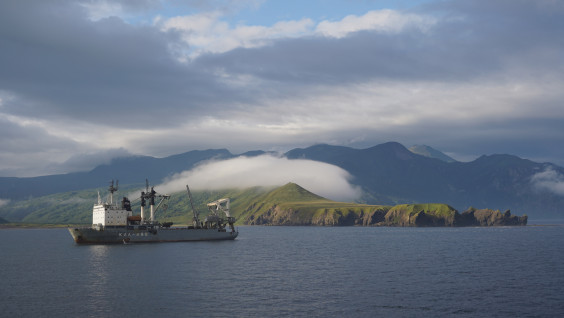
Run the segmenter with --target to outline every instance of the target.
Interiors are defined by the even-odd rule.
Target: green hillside
[[[312,218],[316,218],[316,223],[325,221],[336,224],[340,218],[347,217],[352,213],[356,216],[365,215],[380,207],[350,203],[334,202],[312,193],[293,183],[289,183],[281,187],[254,187],[246,189],[229,189],[218,191],[192,191],[196,209],[203,218],[208,212],[206,203],[228,196],[231,200],[231,214],[237,218],[237,224],[259,224],[254,220],[262,215],[272,215],[272,207],[285,211],[292,210],[293,215],[292,219],[303,225],[312,223]],[[0,208],[0,217],[12,222],[47,224],[87,224],[91,223],[93,204],[97,202],[97,192],[106,193],[105,187],[87,190],[61,193],[19,201],[14,201]],[[192,212],[186,191],[180,191],[171,195],[166,209],[162,208],[157,211],[156,217],[163,222],[173,222],[177,224],[190,224],[192,219]],[[124,196],[136,190],[142,189],[143,185],[120,185],[120,190],[115,195],[115,200],[119,200]],[[130,198],[134,215],[140,213],[139,199]]]
[[[520,218],[511,215],[508,210],[504,213],[487,209],[467,211],[461,215],[451,206],[444,204],[404,204],[393,206],[360,204],[331,201],[308,191],[295,183],[290,183],[277,188],[256,187],[244,189],[229,189],[218,191],[192,191],[196,209],[202,219],[208,214],[207,203],[226,197],[231,199],[231,213],[237,220],[236,224],[257,225],[297,225],[342,226],[352,225],[367,226],[464,226],[513,225],[526,224],[527,216]],[[97,192],[105,193],[105,188],[62,193],[10,203],[0,207],[0,217],[10,222],[33,224],[90,224],[92,219],[92,206],[97,200]],[[177,224],[191,224],[193,215],[186,190],[171,194],[167,206],[163,206],[156,212],[156,218],[162,222],[173,222]],[[120,186],[120,191],[114,195],[116,201],[144,187],[140,185]],[[140,204],[138,199],[132,199],[132,209],[134,214],[140,214]]]
[[[254,225],[358,225],[368,225],[363,223],[364,218],[370,218],[378,211],[382,213],[390,208],[384,206],[337,202],[326,199],[310,192],[295,183],[289,183],[281,187],[273,190],[258,197],[245,208],[238,216],[239,223]]]
[[[102,195],[102,199],[106,201],[107,189],[104,187],[92,189],[59,193],[25,200],[13,201],[0,207],[0,217],[10,222],[45,224],[90,224],[92,220],[92,207],[97,201],[98,192]],[[273,188],[254,187],[247,189],[230,189],[218,191],[192,191],[196,209],[203,218],[208,214],[207,203],[225,197],[231,198],[231,208],[237,218],[237,211],[243,210],[242,206],[246,206],[257,197],[266,193]],[[177,224],[188,224],[192,222],[192,213],[186,190],[171,194],[166,210],[163,206],[156,212],[156,218],[163,222],[173,222]],[[144,190],[144,185],[120,185],[119,191],[114,194],[114,200],[120,200],[124,196],[129,196],[131,192]],[[130,196],[134,215],[140,213],[140,200]]]

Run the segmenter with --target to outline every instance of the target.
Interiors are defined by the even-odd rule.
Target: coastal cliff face
[[[257,216],[253,214],[248,215],[243,223],[248,225],[299,226],[311,225],[316,226],[391,226],[414,227],[440,227],[485,226],[514,226],[527,224],[527,216],[512,216],[509,210],[502,214],[499,210],[481,209],[471,209],[461,214],[450,206],[443,204],[405,204],[392,207],[379,207],[355,209],[324,208],[309,212],[307,208],[294,208],[275,205],[270,208],[264,213]]]
[[[384,225],[393,226],[456,226],[457,211],[448,205],[442,204],[405,204],[392,207],[385,216]]]
[[[276,205],[274,205],[263,214],[256,217],[254,215],[250,215],[245,223],[249,225],[311,225],[311,221],[306,218],[300,218],[298,211],[290,208],[288,209],[283,209]]]
[[[526,225],[528,220],[527,214],[521,217],[512,215],[509,209],[502,213],[498,210],[485,209],[481,209],[477,210],[473,208],[471,208],[461,214],[459,222],[461,226],[503,226]]]
[[[509,209],[502,214],[499,210],[483,209],[476,209],[472,208],[460,214],[453,208],[444,204],[407,204],[396,206],[390,209],[386,215],[384,225],[395,226],[493,226],[509,226],[526,225],[528,218],[526,215],[520,217],[512,215]]]
[[[283,208],[279,205],[275,205],[259,216],[251,215],[247,217],[244,223],[248,225],[295,225],[334,226],[351,226],[355,225],[362,226],[370,226],[383,222],[387,209],[382,208],[362,209],[358,212],[353,209],[342,209],[326,208],[318,209],[312,213],[292,208]]]
[[[509,210],[503,213],[497,210],[471,208],[461,214],[455,209],[449,205],[437,203],[421,204],[405,204],[393,206],[383,206],[336,202],[325,199],[309,192],[298,185],[291,183],[265,194],[246,206],[240,216],[241,223],[249,225],[268,225],[281,226],[285,225],[300,226],[312,225],[317,226],[394,226],[417,227],[429,227],[486,226],[504,226],[527,225],[527,215],[520,217],[511,215]]]

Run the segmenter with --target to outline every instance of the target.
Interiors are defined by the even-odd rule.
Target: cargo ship
[[[209,212],[202,223],[199,218],[199,212],[195,209],[189,187],[186,184],[186,188],[193,213],[193,225],[182,227],[173,226],[172,222],[161,223],[155,220],[155,213],[162,207],[166,208],[169,195],[158,194],[153,187],[149,190],[148,181],[146,191],[140,193],[140,215],[132,215],[131,202],[126,196],[118,203],[113,201],[114,194],[118,189],[118,181],[115,185],[112,180],[109,190],[108,199],[103,203],[98,192],[98,201],[93,207],[92,225],[88,227],[72,227],[68,229],[74,240],[78,244],[120,244],[162,242],[201,241],[216,240],[233,240],[239,235],[234,226],[235,218],[230,215],[229,207],[230,201],[228,197],[207,204]],[[149,206],[149,216],[145,216],[145,209],[148,200]]]

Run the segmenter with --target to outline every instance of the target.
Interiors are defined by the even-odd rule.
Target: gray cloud
[[[442,19],[427,30],[408,28],[399,34],[370,31],[360,31],[343,38],[312,37],[281,40],[266,47],[237,49],[223,54],[204,56],[198,61],[211,68],[218,67],[234,74],[248,74],[267,80],[301,85],[308,84],[343,84],[372,79],[452,81],[467,81],[494,73],[522,68],[525,73],[542,74],[546,72],[555,74],[562,70],[562,57],[558,53],[564,49],[564,42],[559,32],[554,31],[564,29],[564,9],[562,3],[551,1],[447,1],[425,7],[420,13],[439,15]]]
[[[177,118],[210,110],[233,94],[230,89],[215,80],[209,75],[189,65],[178,62],[170,49],[178,40],[173,32],[164,33],[150,26],[132,26],[115,17],[94,21],[87,19],[84,9],[72,3],[42,2],[37,5],[4,4],[0,9],[0,29],[4,30],[1,38],[0,65],[3,71],[0,77],[0,87],[16,97],[4,103],[4,110],[16,115],[42,118],[61,117],[84,121],[97,121],[101,124],[129,126],[149,124],[156,126],[170,125]],[[165,112],[173,112],[181,116],[165,116]]]
[[[95,20],[87,5],[96,6],[105,1],[0,1],[0,114],[11,120],[3,119],[0,173],[20,171],[53,171],[54,167],[72,169],[91,164],[95,153],[120,155],[103,149],[126,149],[130,152],[154,155],[173,154],[196,148],[228,147],[236,152],[254,149],[290,148],[319,142],[366,147],[392,139],[407,144],[430,144],[443,151],[464,157],[503,152],[564,165],[562,139],[564,132],[562,105],[564,78],[564,4],[557,1],[494,0],[490,1],[437,1],[409,10],[410,14],[432,16],[436,22],[426,28],[407,27],[393,33],[368,30],[354,32],[338,39],[314,34],[300,37],[270,39],[266,45],[198,56],[183,62],[179,60],[191,48],[176,31],[163,32],[156,24],[128,24],[126,14],[146,14],[163,4],[159,1],[119,1],[121,13],[101,15]],[[173,3],[178,6],[206,8],[227,12],[234,9],[231,1]],[[55,155],[52,163],[44,164],[44,158]]]
[[[69,151],[74,151],[80,148],[78,144],[70,140],[52,135],[40,127],[19,124],[2,117],[0,117],[0,161],[2,164],[0,167],[0,174],[3,176],[33,176],[47,172],[47,173],[54,172],[46,168],[54,161],[59,160],[63,160]]]

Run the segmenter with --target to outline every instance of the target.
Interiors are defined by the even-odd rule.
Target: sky
[[[9,0],[0,2],[0,176],[26,177],[89,170],[116,157],[134,154],[162,157],[194,150],[225,148],[235,154],[252,150],[283,151],[321,143],[364,148],[395,140],[408,147],[417,144],[429,145],[461,161],[470,161],[482,155],[502,153],[564,166],[564,1],[551,0],[414,0],[384,1],[374,0],[280,1],[258,0],[115,0]]]

